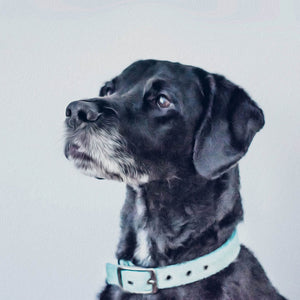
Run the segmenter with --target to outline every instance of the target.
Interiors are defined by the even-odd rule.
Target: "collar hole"
[[[192,272],[190,269],[188,272],[187,270],[186,276],[190,276]]]
[[[133,282],[132,281],[128,281],[128,284],[133,285]]]
[[[204,268],[204,270],[207,270],[208,269],[208,265],[205,265]]]
[[[167,275],[166,280],[170,280],[172,278],[171,275]]]

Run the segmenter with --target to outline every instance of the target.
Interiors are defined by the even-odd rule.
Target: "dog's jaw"
[[[112,128],[108,130],[90,127],[87,127],[75,133],[69,134],[67,138],[66,151],[65,149],[66,156],[74,165],[77,168],[86,175],[99,178],[111,179],[124,182],[131,185],[138,185],[148,182],[149,177],[140,165],[139,168],[132,155],[126,151],[126,142],[120,135],[116,129]]]

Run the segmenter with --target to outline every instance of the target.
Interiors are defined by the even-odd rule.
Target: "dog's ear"
[[[217,178],[227,171],[237,163],[241,157],[245,155],[254,136],[264,125],[264,116],[262,111],[244,90],[229,81],[220,75],[205,73],[201,70],[198,74],[198,76],[201,72],[200,79],[204,100],[205,111],[201,123],[200,128],[196,131],[193,158],[194,164],[196,169],[200,175],[208,179],[213,179]]]

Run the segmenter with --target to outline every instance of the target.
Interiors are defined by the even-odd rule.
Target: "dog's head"
[[[124,70],[121,74],[105,84],[101,89],[99,97],[76,101],[69,104],[66,110],[66,120],[67,134],[65,154],[76,166],[87,174],[99,178],[116,179],[131,184],[138,184],[153,180],[168,179],[198,172],[203,177],[209,180],[217,178],[234,166],[247,151],[254,136],[264,125],[264,117],[261,109],[250,98],[245,91],[222,76],[210,73],[198,68],[165,61],[146,60],[136,62]]]

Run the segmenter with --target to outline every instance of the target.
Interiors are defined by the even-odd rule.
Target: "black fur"
[[[66,156],[73,160],[77,167],[93,176],[124,181],[127,185],[127,194],[121,217],[121,235],[116,258],[130,260],[137,265],[145,267],[157,267],[174,264],[193,259],[208,253],[221,246],[230,236],[237,225],[243,219],[243,213],[239,188],[239,173],[237,163],[246,152],[254,136],[264,125],[264,117],[262,111],[244,90],[219,75],[210,73],[198,68],[164,61],[147,60],[134,63],[100,90],[100,97],[73,102],[67,108],[67,131]],[[206,279],[184,286],[161,290],[152,295],[129,294],[116,286],[106,285],[98,299],[150,299],[232,299],[236,300],[283,299],[269,281],[264,271],[254,256],[246,247],[242,246],[239,256],[231,265],[222,271]],[[105,132],[113,135],[117,132],[119,141],[106,153],[106,145],[91,143],[93,134],[99,134],[101,138]],[[144,258],[138,251],[139,241],[138,234],[143,229],[147,234],[147,254]],[[158,107],[158,101],[162,94],[172,103],[169,107]],[[106,160],[99,161],[97,153]],[[112,163],[117,161],[117,167]]]

